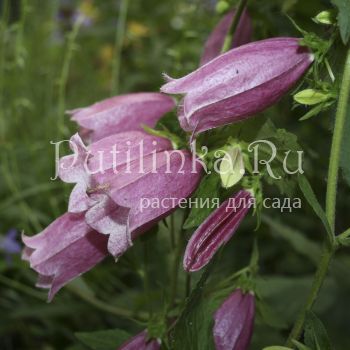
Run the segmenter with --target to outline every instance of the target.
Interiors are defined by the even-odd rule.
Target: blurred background
[[[60,292],[51,304],[46,303],[46,292],[34,288],[36,276],[20,258],[20,235],[22,231],[29,235],[39,232],[66,210],[70,186],[50,179],[54,174],[54,147],[50,142],[68,138],[77,128],[63,112],[118,94],[137,91],[158,91],[163,81],[162,72],[177,77],[197,67],[206,37],[221,17],[215,12],[216,0],[0,0],[0,346],[1,350],[24,349],[90,349],[83,344],[88,332],[119,328],[122,339],[145,328],[130,318],[130,312],[162,308],[162,287],[168,285],[169,239],[165,223],[161,223],[158,232],[151,232],[139,240],[153,248],[148,257],[138,242],[116,265],[111,257]],[[260,239],[260,289],[264,306],[258,313],[252,349],[283,342],[309,287],[318,257],[323,228],[306,203],[301,210],[281,213],[275,211],[268,214],[258,232]],[[333,111],[319,116],[310,122],[301,123],[297,120],[306,111],[299,108],[291,111],[292,101],[290,96],[266,113],[276,124],[296,133],[306,153],[307,174],[321,202],[324,200],[326,171]],[[331,6],[329,1],[315,0],[252,0],[248,6],[254,25],[254,39],[276,36],[299,36],[285,14],[289,15],[303,28],[321,31],[310,18]],[[336,349],[349,349],[350,271],[350,251],[342,250],[335,260],[315,310],[325,323]],[[235,270],[249,260],[255,222],[247,220],[239,235],[224,251],[222,272]],[[339,230],[347,229],[350,193],[346,181],[342,179],[339,201]],[[144,280],[146,268],[152,277],[145,297]]]

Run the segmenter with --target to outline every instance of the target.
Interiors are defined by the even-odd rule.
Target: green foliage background
[[[197,67],[205,39],[219,18],[214,9],[214,0],[130,0],[124,40],[120,56],[113,56],[117,24],[120,19],[120,0],[96,0],[91,3],[98,14],[92,25],[81,27],[75,41],[69,44],[72,23],[57,16],[64,7],[74,11],[83,1],[1,0],[0,74],[0,233],[5,234],[11,227],[31,235],[39,232],[58,216],[65,212],[70,189],[68,185],[50,179],[54,174],[54,146],[49,143],[67,137],[77,129],[67,116],[63,117],[62,110],[84,106],[111,95],[112,63],[120,61],[119,93],[138,91],[157,91],[163,82],[162,72],[177,77]],[[155,230],[143,236],[117,264],[110,258],[60,292],[51,304],[46,304],[46,293],[34,288],[36,275],[16,256],[10,265],[0,257],[0,348],[5,350],[20,349],[85,349],[86,344],[95,349],[112,348],[111,344],[92,345],[88,335],[73,335],[100,330],[119,329],[113,336],[116,344],[145,328],[145,324],[118,315],[126,309],[134,313],[148,311],[154,315],[153,325],[157,325],[167,296],[164,286],[169,286],[171,271],[171,246],[167,227],[170,223],[169,218]],[[260,276],[258,284],[261,300],[251,349],[260,349],[264,346],[283,343],[310,286],[311,278],[320,255],[320,243],[325,230],[305,200],[302,208],[291,213],[266,209],[259,232],[254,232],[255,218],[246,220],[235,237],[222,252],[220,269],[215,270],[208,289],[249,262],[254,235],[259,236],[260,260]],[[326,172],[334,110],[302,123],[297,120],[307,111],[302,108],[291,110],[292,98],[289,96],[258,118],[271,118],[277,126],[296,133],[306,154],[306,173],[320,202],[324,202]],[[301,27],[321,33],[324,29],[310,21],[317,13],[332,6],[329,1],[315,0],[252,0],[248,6],[254,22],[254,39],[276,36],[299,36],[285,14],[289,14]],[[344,249],[336,257],[315,310],[325,325],[335,349],[350,349],[349,327],[350,253]],[[342,179],[338,207],[338,231],[345,230],[349,225],[350,194],[348,185]],[[192,347],[177,342],[176,349],[204,349],[205,345],[198,343],[208,336],[208,329],[195,323],[184,341],[191,341]],[[218,303],[202,294],[193,318],[207,318],[211,323],[209,311]],[[331,54],[333,67],[336,72],[341,66],[338,59],[341,47]],[[180,296],[184,293],[185,275],[180,273]],[[183,213],[179,210],[174,217],[176,225],[180,225]],[[348,151],[344,155],[343,164],[347,169],[350,163]],[[273,188],[265,188],[266,195],[274,196]],[[67,80],[63,71],[68,62]],[[196,339],[190,338],[189,333],[199,335]]]

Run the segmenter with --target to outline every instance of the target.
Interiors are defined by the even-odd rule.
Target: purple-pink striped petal
[[[199,133],[217,127],[245,119],[264,110],[275,103],[294,86],[310,66],[313,60],[313,56],[307,48],[300,46],[298,38],[272,38],[244,45],[229,51],[219,56],[195,71],[180,79],[170,79],[161,89],[164,93],[175,94],[185,94],[181,116],[181,125],[188,131]]]
[[[255,299],[253,294],[249,293],[243,293],[242,289],[237,289],[228,297],[214,314],[214,320],[215,322],[213,330],[214,341],[216,350],[248,350],[253,331],[255,314]]]
[[[154,127],[160,118],[165,114],[169,112],[175,107],[175,103],[173,99],[163,94],[146,92],[142,93],[134,93],[112,97],[96,103],[88,107],[76,109],[67,112],[72,115],[72,120],[76,121],[83,129],[86,136],[86,130],[90,130],[90,138],[92,142],[96,141],[102,138],[116,133],[135,130],[142,130],[142,125],[146,125],[150,127]]]
[[[226,36],[231,26],[235,14],[234,10],[226,14],[217,25],[212,32],[208,38],[205,44],[203,53],[200,61],[200,65],[204,65],[213,59],[221,54],[221,51],[225,41]],[[250,42],[252,37],[253,28],[251,19],[248,13],[247,8],[242,12],[239,23],[235,31],[231,44],[231,48],[235,48]]]
[[[22,256],[23,259],[29,261],[31,268],[35,270],[39,275],[37,286],[50,289],[48,297],[50,301],[61,288],[70,281],[89,270],[101,261],[108,255],[107,248],[107,237],[93,230],[87,225],[83,214],[76,214],[66,213],[57,219],[52,223],[42,232],[34,236],[30,237],[23,235],[22,239],[25,245],[25,249]]]
[[[148,340],[147,337],[147,332],[143,331],[127,341],[118,348],[117,350],[159,350],[160,348],[160,343],[157,339],[152,339]]]
[[[234,234],[249,210],[252,204],[251,200],[252,196],[250,192],[245,190],[241,190],[233,197],[228,199],[203,222],[194,233],[187,245],[184,257],[183,265],[185,270],[191,272],[197,271],[207,265],[219,248],[228,242]]]

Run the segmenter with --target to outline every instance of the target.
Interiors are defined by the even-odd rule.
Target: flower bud
[[[221,55],[181,79],[171,79],[161,88],[162,92],[173,94],[184,94],[183,104],[179,110],[179,120],[183,129],[196,134],[214,128],[243,120],[261,112],[275,103],[291,89],[307,70],[314,58],[308,48],[300,46],[298,38],[285,38],[281,37],[262,40],[241,46]]]
[[[235,15],[235,11],[229,11],[221,20],[214,29],[208,38],[205,44],[203,53],[201,58],[200,65],[203,65],[210,61],[221,54],[221,51]],[[251,19],[246,9],[242,13],[237,27],[233,36],[232,41],[230,48],[238,47],[247,43],[251,41],[252,33],[253,29]]]
[[[216,350],[248,350],[253,331],[255,312],[255,299],[253,294],[249,293],[244,293],[241,289],[237,289],[229,296],[214,314],[214,320],[215,322],[213,330],[214,341]]]
[[[118,348],[118,350],[159,350],[160,348],[160,342],[156,339],[152,339],[148,340],[147,337],[147,332],[143,331],[127,341]]]
[[[252,196],[250,192],[245,190],[241,190],[234,196],[228,199],[203,222],[193,234],[186,248],[183,265],[186,271],[191,272],[197,271],[204,267],[211,259],[220,247],[228,242],[235,232],[248,211],[252,204]]]

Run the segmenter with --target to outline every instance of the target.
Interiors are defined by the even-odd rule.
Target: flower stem
[[[66,133],[66,130],[64,120],[64,115],[66,100],[66,89],[69,73],[71,63],[76,46],[76,41],[79,31],[81,25],[83,20],[79,15],[77,19],[74,23],[72,30],[68,35],[67,42],[67,48],[64,56],[62,68],[58,83],[59,90],[58,93],[58,132],[64,134]]]
[[[118,20],[116,31],[115,44],[113,59],[112,66],[112,70],[111,77],[112,75],[111,88],[111,96],[118,94],[119,90],[120,75],[121,57],[121,53],[125,35],[126,20],[127,18],[128,6],[129,0],[121,0],[120,5],[119,11]]]
[[[139,322],[145,322],[148,318],[148,314],[144,312],[139,312],[136,314],[130,310],[118,307],[105,302],[100,300],[93,296],[86,293],[80,291],[70,285],[67,285],[67,289],[74,294],[79,297],[86,302],[90,304],[100,310],[111,314],[119,317],[123,317],[133,321]]]
[[[236,12],[229,30],[225,38],[225,39],[221,52],[223,53],[229,50],[230,49],[234,34],[237,28],[242,14],[247,4],[248,0],[240,0],[239,4],[237,8]]]
[[[346,57],[342,81],[340,89],[334,129],[330,155],[328,176],[326,202],[326,215],[332,230],[334,233],[335,223],[336,201],[338,177],[341,149],[344,126],[347,113],[348,101],[350,93],[350,47]],[[303,328],[304,323],[307,311],[311,310],[326,277],[330,263],[337,246],[337,243],[334,239],[332,248],[325,243],[323,251],[312,285],[308,298],[295,323],[287,340],[286,346],[292,346],[292,339],[298,340]]]

